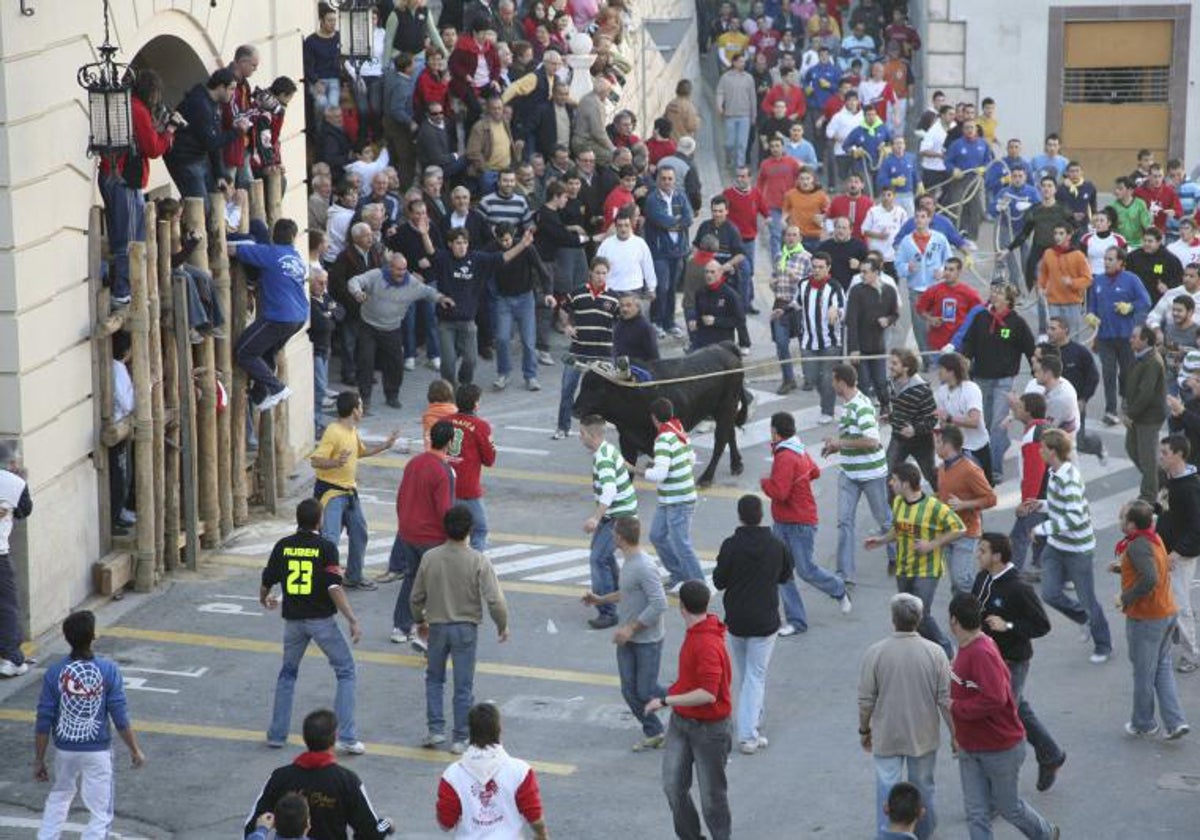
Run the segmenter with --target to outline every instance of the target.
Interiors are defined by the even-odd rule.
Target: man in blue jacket
[[[963,135],[949,145],[944,158],[947,168],[953,174],[945,199],[946,207],[955,208],[949,211],[958,221],[964,235],[973,240],[977,238],[983,215],[982,172],[993,159],[990,145],[981,135],[975,122],[966,120],[963,127]]]
[[[294,221],[284,218],[275,222],[270,245],[241,241],[228,243],[229,254],[248,266],[260,268],[258,313],[254,322],[244,330],[234,349],[235,360],[251,380],[250,398],[260,411],[266,411],[290,397],[292,391],[275,376],[275,357],[291,337],[303,327],[309,315],[309,302],[305,285],[309,268],[293,244],[299,229]]]
[[[924,209],[930,214],[930,229],[942,234],[948,241],[950,245],[961,251],[972,250],[974,246],[970,244],[964,236],[946,216],[936,211],[937,201],[933,194],[926,192],[917,201],[917,210]],[[892,243],[898,247],[906,236],[912,233],[916,229],[915,214],[901,226]]]
[[[875,179],[876,192],[881,194],[886,187],[895,191],[896,202],[904,208],[910,218],[915,214],[914,195],[921,186],[920,169],[917,165],[914,157],[906,152],[906,141],[904,137],[898,136],[891,141],[891,153],[886,155],[879,164]]]
[[[226,185],[222,153],[225,146],[248,131],[252,124],[248,117],[239,117],[227,131],[221,128],[221,108],[231,101],[238,82],[231,69],[223,68],[213,71],[206,84],[196,84],[187,94],[177,110],[188,124],[177,130],[172,148],[164,157],[170,175],[184,198],[192,197],[204,199],[207,208],[210,193],[215,189],[224,189]]]
[[[95,635],[95,617],[91,611],[81,610],[70,614],[62,623],[62,632],[71,649],[70,654],[48,668],[43,680],[36,716],[35,779],[49,783],[50,775],[45,762],[47,748],[52,737],[55,745],[54,782],[45,803],[39,837],[58,837],[64,828],[71,805],[78,789],[91,817],[83,833],[86,837],[105,837],[114,817],[114,793],[110,721],[130,751],[133,767],[141,767],[145,760],[128,716],[121,672],[114,661],[93,654],[91,648]]]
[[[676,190],[676,173],[671,167],[660,167],[657,172],[656,188],[647,195],[645,202],[645,222],[644,235],[653,260],[657,283],[656,293],[653,304],[652,320],[662,331],[678,338],[685,333],[675,322],[675,307],[676,291],[680,284],[684,261],[690,249],[688,234],[693,220],[693,214],[690,204],[682,190]]]
[[[1124,397],[1126,373],[1135,359],[1129,341],[1135,326],[1142,324],[1151,307],[1150,297],[1144,285],[1138,277],[1125,269],[1126,253],[1121,247],[1111,247],[1104,256],[1105,273],[1095,277],[1092,292],[1088,297],[1088,312],[1086,319],[1090,326],[1098,327],[1095,343],[1101,361],[1102,377],[1105,395],[1105,413],[1103,419],[1104,425],[1115,426],[1120,422],[1118,415],[1118,395]]]

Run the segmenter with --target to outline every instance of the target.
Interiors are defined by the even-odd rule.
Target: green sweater
[[[1149,350],[1131,364],[1126,376],[1125,389],[1125,413],[1133,423],[1160,426],[1165,421],[1165,376],[1163,362],[1157,351]]]

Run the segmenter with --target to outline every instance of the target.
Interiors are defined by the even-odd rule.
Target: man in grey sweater
[[[409,272],[406,258],[401,253],[391,252],[384,267],[369,270],[350,279],[347,285],[350,294],[361,304],[360,321],[357,326],[355,367],[364,414],[369,409],[378,354],[382,374],[383,388],[387,404],[394,408],[400,408],[399,393],[404,374],[403,321],[410,305],[419,300],[431,300],[442,306],[453,306],[453,299],[439,293],[436,287],[424,283],[420,277]]]
[[[613,636],[617,649],[617,661],[622,693],[632,713],[642,725],[644,737],[633,745],[633,751],[638,752],[660,748],[664,742],[664,725],[654,713],[646,713],[645,708],[650,698],[663,696],[664,690],[657,684],[664,636],[664,616],[667,606],[666,594],[657,569],[640,547],[640,522],[635,516],[615,518],[614,525],[615,543],[624,560],[620,576],[620,589],[601,597],[589,591],[582,598],[584,605],[617,604],[619,622]]]
[[[746,58],[744,53],[740,53],[733,58],[731,68],[722,75],[716,87],[716,104],[718,113],[725,125],[724,143],[727,166],[732,170],[747,164],[750,133],[757,108],[757,94],[754,79],[745,69]]]
[[[422,746],[433,749],[445,743],[443,697],[447,659],[452,660],[454,681],[453,702],[454,721],[451,753],[460,754],[466,751],[468,736],[468,713],[473,703],[473,688],[478,630],[486,606],[502,643],[508,640],[508,617],[506,603],[493,566],[483,554],[470,548],[468,541],[473,523],[472,511],[460,504],[450,508],[442,519],[448,540],[424,554],[416,576],[410,600],[412,612],[419,636],[427,641],[426,698],[428,734]]]

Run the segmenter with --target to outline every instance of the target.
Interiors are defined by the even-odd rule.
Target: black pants
[[[887,461],[890,472],[910,457],[914,459],[930,487],[936,492],[937,488],[937,477],[934,460],[934,443],[931,435],[922,435],[907,439],[894,432],[889,444],[887,452]]]
[[[357,351],[356,365],[358,390],[364,403],[370,403],[372,393],[375,367],[378,359],[382,373],[383,391],[387,399],[397,399],[402,384],[404,372],[403,327],[388,331],[374,328],[363,322],[359,322],[356,335]]]
[[[132,461],[132,455],[129,439],[116,444],[108,449],[109,482],[110,496],[110,516],[112,524],[117,525],[122,510],[128,507]]]
[[[0,554],[0,656],[18,666],[25,661],[21,648],[23,638],[18,589],[11,557],[8,553]]]
[[[357,337],[359,330],[360,319],[356,316],[347,314],[343,321],[337,324],[335,340],[341,360],[340,364],[341,380],[345,385],[357,385],[356,361]]]
[[[270,394],[278,393],[285,386],[275,375],[275,359],[278,352],[286,345],[287,341],[304,326],[304,322],[278,322],[263,320],[257,320],[244,330],[235,347],[236,362],[247,374],[251,381],[250,396],[253,403],[259,403]]]

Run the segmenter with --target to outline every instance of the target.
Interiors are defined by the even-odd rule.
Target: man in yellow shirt
[[[363,577],[363,564],[368,537],[367,525],[357,493],[356,478],[358,459],[375,455],[390,449],[399,436],[394,430],[382,444],[368,448],[361,439],[357,430],[362,417],[362,401],[356,392],[341,392],[336,401],[338,419],[327,426],[317,447],[309,458],[316,474],[313,496],[320,501],[324,509],[321,536],[337,546],[343,527],[349,535],[349,551],[343,583],[343,588],[373,590],[377,588],[376,583]]]

